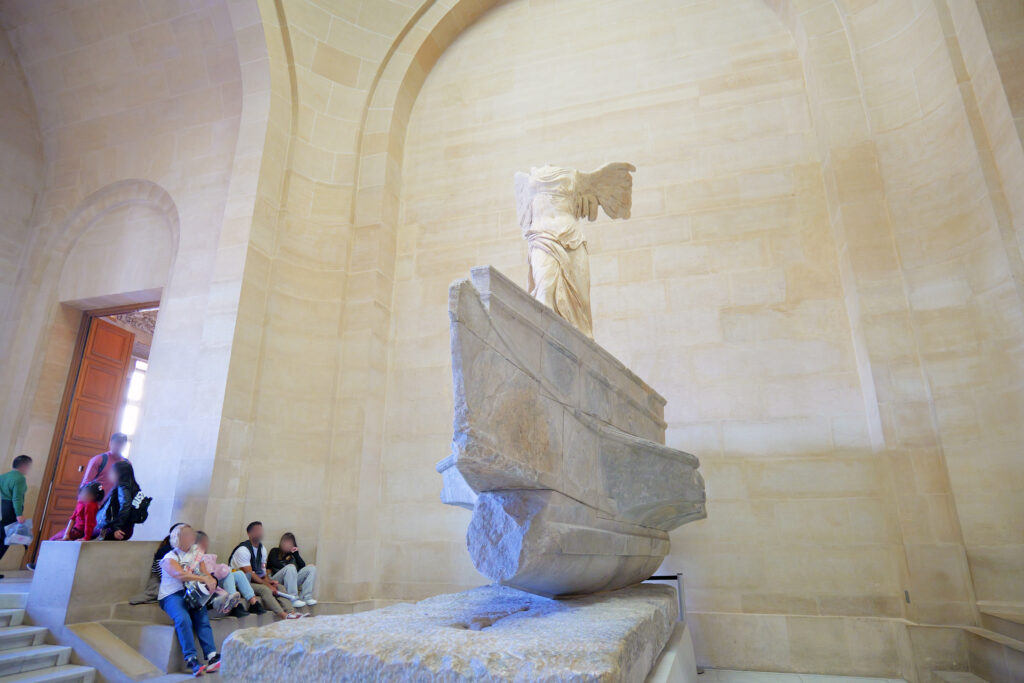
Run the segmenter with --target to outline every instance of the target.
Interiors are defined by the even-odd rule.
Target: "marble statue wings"
[[[585,238],[580,225],[580,219],[596,220],[599,205],[610,218],[629,218],[631,209],[632,173],[637,169],[632,164],[615,161],[589,173],[566,168],[547,166],[532,168],[529,173],[519,172],[515,173],[515,190],[518,222],[528,243],[529,277],[528,288],[531,296],[547,305],[589,337],[593,337],[590,299],[590,281],[588,255]]]

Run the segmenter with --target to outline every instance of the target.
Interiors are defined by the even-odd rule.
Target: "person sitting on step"
[[[313,595],[316,579],[316,566],[306,563],[300,555],[294,534],[288,532],[282,535],[279,546],[272,549],[267,557],[267,567],[273,579],[283,585],[286,593],[297,598],[291,601],[294,606],[299,608],[318,604]]]
[[[64,531],[55,534],[48,540],[57,541],[87,541],[91,539],[94,531],[99,504],[103,497],[102,485],[95,481],[80,487],[76,506]]]
[[[264,606],[280,618],[294,619],[305,616],[295,611],[291,602],[282,597],[280,601],[276,598],[280,585],[266,574],[266,551],[262,544],[263,526],[260,521],[253,521],[246,528],[248,539],[237,545],[230,555],[230,565],[233,570],[243,572]]]
[[[217,563],[217,555],[209,553],[209,536],[201,530],[196,532],[197,561],[201,562],[207,573],[211,575],[218,580],[218,585],[208,606],[216,615],[221,616],[231,615],[238,616],[236,610],[242,607],[243,599],[239,591],[235,590],[234,586],[229,590],[224,587],[222,582],[233,573],[228,565]]]
[[[228,593],[238,593],[241,597],[242,602],[231,609],[229,613],[236,618],[242,618],[250,614],[262,614],[266,612],[244,572],[240,570],[232,570],[228,567],[226,576],[215,576],[218,580],[219,587]],[[197,532],[197,545],[204,554],[204,558],[216,558],[216,556],[207,554],[209,547],[209,537],[203,532]],[[215,565],[219,567],[225,567],[225,565]]]
[[[130,604],[135,605],[156,602],[159,590],[161,575],[160,563],[162,559],[171,549],[170,538],[170,534],[178,527],[185,523],[178,522],[171,526],[167,536],[163,539],[155,552],[146,585],[142,591],[129,599]]]
[[[195,604],[186,592],[195,588],[192,584],[203,584],[210,593],[217,588],[217,580],[207,573],[201,563],[196,561],[199,551],[195,544],[195,531],[187,523],[175,528],[170,535],[171,550],[161,560],[161,582],[158,596],[160,605],[171,619],[187,665],[195,676],[220,670],[220,656],[217,651],[205,603]],[[206,661],[205,665],[200,664],[195,645],[196,638],[202,648]]]

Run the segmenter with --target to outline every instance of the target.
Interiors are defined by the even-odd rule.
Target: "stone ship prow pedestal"
[[[706,517],[704,488],[696,456],[664,446],[664,399],[603,348],[488,265],[471,270],[471,279],[454,282],[448,292],[455,408],[452,453],[436,467],[444,478],[442,501],[474,510],[466,541],[476,568],[493,581],[543,595],[560,597],[623,588],[648,578],[657,568],[669,551],[668,532],[684,523]]]
[[[598,681],[640,683],[695,683],[696,669],[689,632],[679,618],[675,591],[667,586],[639,584],[655,571],[669,551],[668,531],[705,515],[704,485],[695,456],[664,446],[664,399],[601,347],[492,268],[483,266],[450,287],[450,317],[455,406],[452,453],[437,466],[443,481],[442,501],[473,510],[466,542],[477,569],[498,584],[361,613],[290,621],[234,632],[224,644],[222,676],[231,681],[307,680],[312,681]]]

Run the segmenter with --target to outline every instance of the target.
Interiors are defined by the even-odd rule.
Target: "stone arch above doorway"
[[[65,226],[48,246],[52,247],[69,246],[90,228],[99,217],[117,208],[127,205],[148,205],[167,216],[168,222],[171,229],[175,246],[177,245],[180,222],[176,205],[168,192],[158,184],[142,179],[127,179],[112,183],[88,195],[65,219]]]
[[[178,212],[169,194],[160,186],[146,180],[126,180],[111,184],[87,197],[71,215],[61,236],[61,245],[64,256],[58,288],[58,301],[76,303],[76,307],[89,307],[95,303],[105,305],[133,303],[123,299],[141,297],[148,300],[154,299],[153,292],[165,286],[177,250],[179,227]],[[110,267],[115,260],[126,265],[119,271]]]

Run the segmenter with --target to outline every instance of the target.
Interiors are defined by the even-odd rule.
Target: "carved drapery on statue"
[[[585,173],[572,169],[549,166],[534,168],[528,173],[515,173],[515,190],[518,222],[528,243],[529,277],[528,288],[530,295],[551,308],[589,337],[593,337],[590,298],[589,257],[580,219],[595,220],[600,206],[610,218],[628,218],[630,214],[633,165],[622,162],[608,163],[594,172]]]

